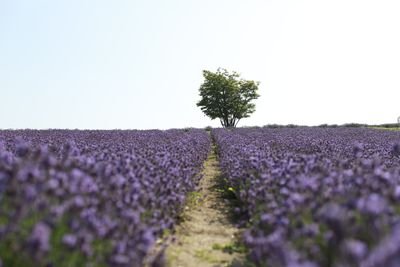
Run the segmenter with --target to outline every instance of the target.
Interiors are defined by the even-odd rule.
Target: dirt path
[[[203,177],[200,183],[198,191],[191,194],[189,198],[189,202],[184,213],[184,221],[177,228],[175,237],[176,241],[167,248],[167,262],[169,267],[185,267],[194,266],[198,267],[219,266],[241,266],[243,256],[236,242],[240,230],[234,226],[231,220],[230,215],[231,208],[228,202],[224,197],[224,190],[222,187],[219,165],[217,159],[214,145],[212,150],[204,164]]]

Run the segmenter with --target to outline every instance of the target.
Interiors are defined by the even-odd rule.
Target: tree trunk
[[[233,126],[236,127],[238,123],[240,120],[241,119],[237,119],[236,124]]]
[[[222,126],[222,127],[227,128],[235,128],[240,119],[234,118],[230,118],[226,117],[224,118],[220,118],[220,122]]]
[[[226,127],[224,122],[220,117],[220,122],[223,128],[224,127],[225,128]]]

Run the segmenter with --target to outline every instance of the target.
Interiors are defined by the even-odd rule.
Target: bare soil
[[[171,267],[183,267],[194,266],[198,267],[219,266],[242,266],[244,255],[238,248],[237,243],[240,233],[240,229],[233,224],[231,213],[232,208],[225,196],[226,192],[226,188],[222,188],[221,175],[214,145],[206,161],[202,172],[203,176],[200,182],[198,191],[190,194],[188,202],[183,215],[183,222],[177,227],[175,235],[173,237],[174,242],[168,246],[166,253],[167,259],[167,265]]]

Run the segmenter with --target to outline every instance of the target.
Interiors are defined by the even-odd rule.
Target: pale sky
[[[260,97],[256,102],[256,111],[251,117],[240,122],[238,126],[293,123],[310,125],[352,122],[367,123],[380,123],[395,122],[400,113],[400,0],[394,0],[202,0],[112,0],[0,0],[0,128],[138,129],[219,126],[219,121],[207,118],[196,105],[203,69],[215,71],[219,67],[240,72],[243,78],[260,81]]]

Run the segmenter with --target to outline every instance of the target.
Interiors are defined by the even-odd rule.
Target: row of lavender
[[[250,128],[230,130],[218,129],[212,131],[217,144],[222,170],[241,203],[241,212],[248,220],[248,229],[244,235],[244,242],[248,247],[251,260],[258,266],[314,266],[329,267],[338,266],[384,266],[389,267],[400,266],[400,132],[360,128],[297,128],[287,129]]]
[[[193,190],[199,177],[199,171],[210,149],[210,139],[208,134],[201,130],[134,131],[0,131],[0,265],[13,266],[142,266],[156,239],[167,230],[172,228],[183,206],[186,194]]]

